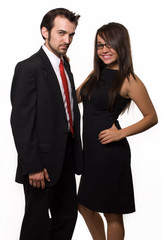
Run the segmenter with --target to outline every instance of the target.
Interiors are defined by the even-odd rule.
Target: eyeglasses
[[[97,44],[96,46],[97,50],[100,50],[104,48],[105,45],[106,47],[106,48],[110,49],[112,47],[107,43],[103,44]]]

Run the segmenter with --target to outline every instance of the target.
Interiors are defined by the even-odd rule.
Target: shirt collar
[[[44,45],[42,47],[49,59],[52,65],[53,66],[59,68],[60,62],[60,58],[57,56],[52,52]],[[63,58],[62,59],[63,61]]]

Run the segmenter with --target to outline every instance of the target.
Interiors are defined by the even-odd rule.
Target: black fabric
[[[27,183],[24,184],[25,199],[26,203],[25,213],[21,230],[20,240],[65,240],[71,240],[77,217],[77,210],[76,187],[73,161],[71,156],[73,140],[70,134],[68,134],[67,145],[64,164],[59,181],[53,186],[48,188],[43,189],[39,189],[32,187]],[[49,217],[49,210],[51,214]]]
[[[108,144],[103,145],[98,141],[98,136],[101,131],[110,128],[114,122],[119,130],[120,126],[117,119],[122,110],[125,107],[129,100],[118,95],[115,107],[113,111],[108,111],[108,93],[110,85],[114,79],[117,72],[116,70],[105,69],[101,72],[101,76],[99,84],[94,90],[90,99],[83,102],[84,107],[83,124],[83,138],[84,160],[84,170],[81,178],[78,196],[79,202],[88,208],[98,212],[111,213],[129,213],[135,211],[134,197],[130,163],[131,155],[129,145],[126,139]]]
[[[42,47],[38,52],[23,61],[18,63],[14,73],[11,90],[11,101],[12,105],[11,124],[18,155],[18,163],[16,175],[16,182],[24,184],[26,202],[25,209],[25,213],[21,233],[21,240],[53,240],[71,239],[77,215],[76,198],[76,190],[75,177],[74,173],[81,174],[82,170],[82,152],[80,134],[80,115],[76,97],[73,76],[71,72],[69,63],[64,58],[64,65],[70,81],[72,89],[74,121],[73,125],[74,129],[74,139],[68,131],[68,124],[59,83],[51,63]],[[28,183],[28,178],[29,174],[42,171],[46,167],[51,181],[46,183],[46,187],[44,190],[32,188]],[[48,212],[49,208],[53,218],[49,220]]]
[[[29,58],[17,64],[14,75],[12,84],[11,93],[12,110],[11,117],[11,124],[16,147],[18,154],[18,164],[16,176],[16,181],[20,183],[25,183],[26,179],[28,179],[28,174],[38,172],[45,168],[48,170],[51,181],[49,185],[54,185],[58,180],[62,169],[66,146],[68,128],[68,124],[61,92],[57,77],[49,60],[42,47],[38,52]],[[74,119],[74,134],[73,155],[75,170],[75,174],[80,174],[82,170],[82,155],[80,133],[80,116],[75,91],[74,83],[72,73],[71,74],[69,63],[65,60],[64,64],[70,80],[72,90]]]

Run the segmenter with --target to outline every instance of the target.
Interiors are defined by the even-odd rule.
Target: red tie
[[[61,58],[59,67],[60,69],[60,74],[61,76],[64,89],[65,96],[66,98],[67,106],[67,110],[69,115],[69,119],[71,131],[73,136],[74,136],[74,134],[72,120],[71,108],[70,101],[69,92],[67,80],[64,70],[64,67],[62,59]]]

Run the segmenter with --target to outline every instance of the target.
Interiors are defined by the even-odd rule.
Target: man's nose
[[[64,41],[67,45],[68,44],[70,43],[70,39],[69,35],[65,35],[64,37]]]

